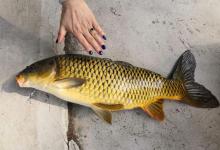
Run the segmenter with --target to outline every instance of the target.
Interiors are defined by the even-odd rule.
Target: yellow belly
[[[164,85],[159,88],[158,87],[152,88],[154,87],[143,88],[139,88],[128,91],[125,91],[112,88],[110,89],[99,91],[93,86],[90,86],[91,82],[90,84],[89,82],[84,85],[80,87],[63,89],[55,88],[57,87],[52,86],[48,88],[48,92],[66,101],[90,107],[95,103],[100,103],[110,105],[117,104],[121,104],[124,106],[123,109],[131,109],[145,106],[154,102],[157,100],[162,99],[168,99],[181,100],[183,97],[183,90],[180,90],[182,89],[176,87],[169,83],[169,85]],[[174,83],[177,84],[181,84],[179,83]]]

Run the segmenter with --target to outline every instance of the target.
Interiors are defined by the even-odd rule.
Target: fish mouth
[[[25,83],[25,79],[24,76],[23,76],[20,74],[19,73],[16,77],[17,84],[21,87],[23,87],[24,83]]]

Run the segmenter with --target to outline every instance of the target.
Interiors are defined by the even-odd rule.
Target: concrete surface
[[[0,150],[60,150],[67,149],[66,143],[67,119],[67,107],[65,102],[61,101],[54,97],[41,92],[32,93],[33,89],[21,89],[17,87],[14,80],[14,76],[16,73],[27,65],[42,58],[54,55],[52,48],[53,39],[51,37],[52,29],[56,30],[58,23],[59,17],[55,17],[57,14],[52,14],[54,19],[51,20],[55,21],[48,23],[49,12],[47,12],[46,5],[52,6],[49,11],[59,14],[58,7],[60,11],[60,5],[57,3],[52,1],[48,4],[50,2],[16,0],[4,1],[0,0],[0,66],[1,70],[0,75],[0,84],[1,88],[0,99]],[[54,24],[53,29],[49,24]],[[42,14],[46,14],[43,18]],[[30,93],[32,98],[29,98]]]
[[[197,61],[196,80],[208,88],[220,99],[220,14],[220,0],[214,0],[139,0],[135,1],[129,0],[87,0],[88,4],[96,15],[98,20],[107,34],[107,49],[102,57],[108,57],[113,59],[126,61],[138,66],[152,70],[165,76],[168,74],[179,55],[186,49],[191,49],[195,56]],[[1,67],[0,78],[1,91],[0,98],[0,150],[50,150],[48,149],[58,150],[67,149],[66,142],[67,120],[67,108],[66,103],[50,95],[38,91],[32,94],[32,100],[28,100],[32,90],[26,90],[16,87],[13,79],[13,75],[25,66],[39,59],[54,55],[53,49],[58,53],[62,53],[62,45],[57,47],[54,43],[59,21],[60,5],[54,0],[45,0],[37,1],[19,0],[21,1],[12,0],[6,1],[0,0],[0,69]],[[113,124],[109,125],[101,120],[89,109],[81,106],[75,105],[73,110],[75,114],[74,119],[76,133],[78,136],[81,147],[85,150],[173,150],[220,150],[220,109],[198,109],[182,104],[165,101],[165,109],[166,119],[163,123],[159,123],[153,120],[140,110],[123,111],[113,113]],[[74,40],[66,49],[71,52],[71,47],[79,49]],[[86,53],[81,50],[76,53]],[[69,149],[75,149],[72,144]]]

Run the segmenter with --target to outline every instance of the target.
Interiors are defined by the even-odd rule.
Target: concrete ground
[[[181,53],[187,49],[191,49],[197,60],[196,80],[208,88],[220,99],[220,10],[220,0],[139,0],[135,1],[129,0],[87,0],[88,4],[95,14],[99,22],[107,34],[107,49],[104,53],[104,57],[125,61],[137,66],[146,68],[166,76],[170,71],[174,63]],[[33,92],[33,89],[19,89],[15,83],[14,75],[30,63],[62,52],[63,46],[54,44],[58,27],[61,5],[55,0],[10,0],[6,1],[0,0],[0,84],[1,88],[0,99],[0,150],[60,150],[67,149],[66,136],[68,121],[68,114],[66,102],[45,93],[37,91]],[[166,118],[164,122],[160,123],[152,119],[141,110],[122,111],[113,113],[113,124],[109,125],[98,118],[90,109],[77,105],[73,106],[75,131],[82,149],[87,150],[181,150],[220,150],[220,109],[200,109],[177,103],[166,101],[164,106]],[[68,43],[65,49],[72,53],[84,53],[72,38],[72,43]],[[70,145],[70,149],[77,149],[76,146]],[[79,51],[71,51],[75,48]]]

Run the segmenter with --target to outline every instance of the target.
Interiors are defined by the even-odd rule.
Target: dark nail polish
[[[89,54],[92,55],[94,53],[91,51],[89,51]]]
[[[101,37],[105,40],[107,40],[106,36],[104,35]]]
[[[58,39],[57,38],[56,43],[58,43]]]
[[[99,51],[98,53],[99,55],[103,55],[103,51]]]
[[[103,45],[101,46],[103,50],[107,48],[105,47],[107,46]]]

